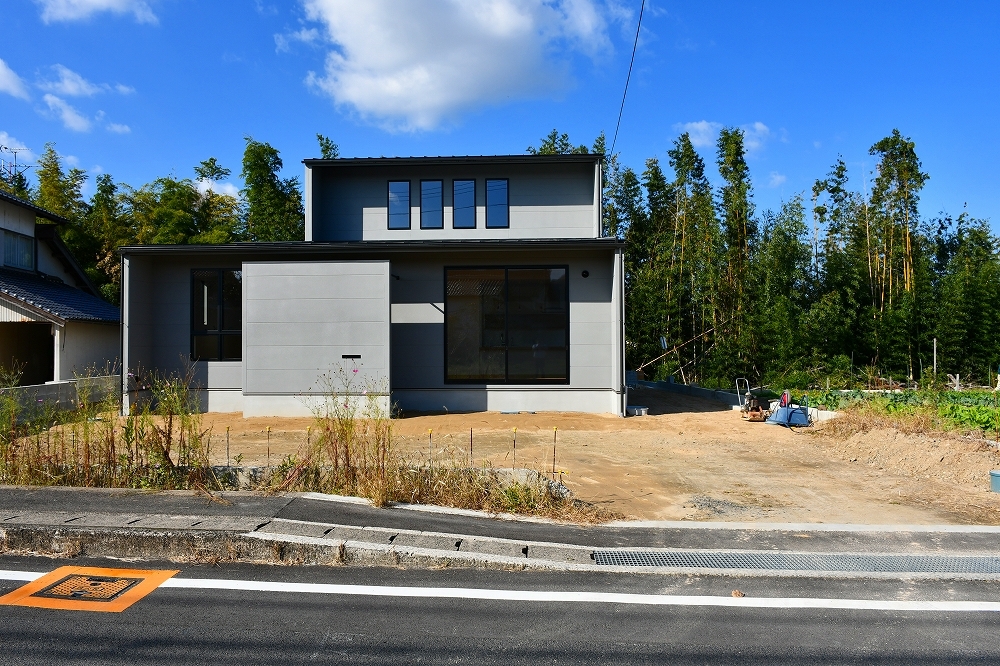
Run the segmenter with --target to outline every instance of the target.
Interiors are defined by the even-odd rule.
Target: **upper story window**
[[[388,186],[388,229],[393,230],[410,229],[411,225],[410,192],[410,181],[389,181]]]
[[[191,274],[191,359],[198,361],[239,361],[242,357],[242,272],[238,270],[214,269],[194,269]]]
[[[443,229],[443,180],[425,180],[420,183],[421,189],[420,212],[420,228],[425,229]]]
[[[14,232],[5,230],[3,238],[4,248],[4,265],[11,267],[29,270],[34,269],[34,240],[32,237]]]
[[[509,228],[508,179],[486,179],[486,228]]]
[[[453,228],[460,229],[469,229],[476,228],[475,180],[453,180]]]

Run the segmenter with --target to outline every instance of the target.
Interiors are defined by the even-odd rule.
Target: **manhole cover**
[[[74,599],[87,601],[108,602],[117,598],[123,593],[139,583],[144,578],[135,578],[113,577],[78,575],[70,575],[32,594],[31,596],[58,599]]]
[[[67,566],[58,568],[11,592],[0,597],[0,605],[25,606],[53,609],[111,612],[121,612],[153,591],[161,584],[178,572],[174,570],[146,570]]]

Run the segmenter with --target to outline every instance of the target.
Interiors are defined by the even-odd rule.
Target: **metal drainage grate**
[[[1000,574],[1000,557],[982,556],[886,555],[767,552],[716,552],[617,550],[598,550],[593,553],[596,565],[636,567],[680,567],[684,568],[847,572]]]

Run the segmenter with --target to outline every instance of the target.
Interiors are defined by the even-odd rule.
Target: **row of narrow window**
[[[420,229],[444,229],[444,180],[421,180],[419,185]],[[452,201],[453,218],[452,227],[456,229],[473,229],[477,227],[476,210],[476,181],[472,179],[452,181],[453,192]],[[388,230],[407,230],[411,228],[411,181],[388,181]],[[509,228],[508,179],[486,179],[486,228]]]

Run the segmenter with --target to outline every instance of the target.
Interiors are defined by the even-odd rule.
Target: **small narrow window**
[[[242,272],[237,270],[213,269],[197,269],[192,271],[191,308],[191,359],[198,361],[239,361],[242,357]]]
[[[508,179],[487,179],[486,184],[486,228],[509,228]]]
[[[11,267],[32,270],[34,267],[34,239],[29,236],[5,230],[3,239],[4,243],[4,265]]]
[[[421,181],[420,224],[421,229],[443,229],[443,181],[436,180]]]
[[[389,181],[388,186],[388,228],[393,230],[410,229],[411,223],[410,198],[410,181]]]
[[[460,229],[476,229],[475,184],[475,180],[454,180],[453,185],[453,228]]]

